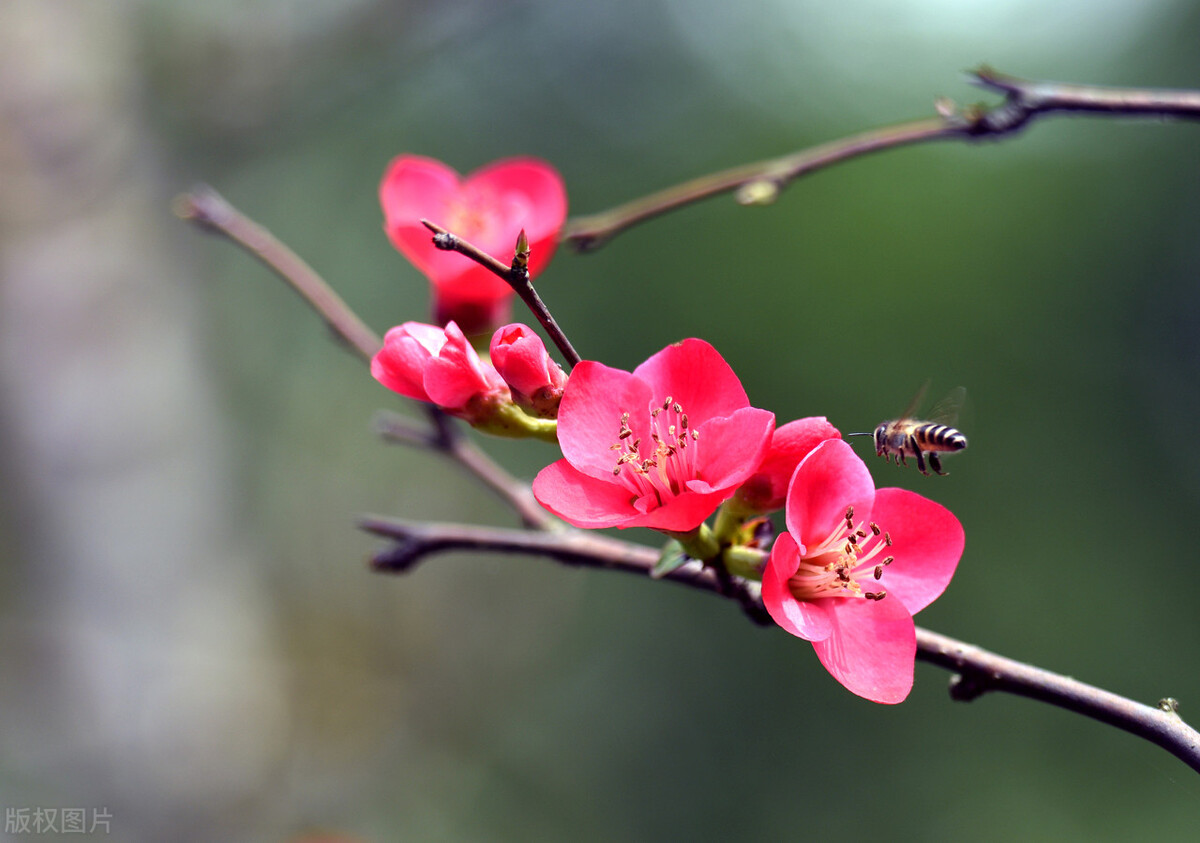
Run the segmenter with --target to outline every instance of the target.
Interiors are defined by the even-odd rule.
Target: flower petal
[[[803,545],[822,542],[844,519],[848,506],[853,506],[856,523],[870,519],[875,492],[873,481],[864,463],[844,440],[831,439],[820,443],[798,466],[790,484],[786,506],[786,521],[788,530]]]
[[[728,416],[737,410],[751,406],[739,379],[725,360],[710,344],[702,340],[691,338],[671,345],[652,356],[634,370],[633,375],[649,382],[655,400],[662,401],[669,397],[681,405],[695,428],[710,418]]]
[[[402,155],[390,162],[380,186],[380,200],[385,216],[385,230],[394,244],[436,287],[438,313],[470,312],[471,306],[494,310],[497,303],[513,293],[504,281],[460,253],[438,250],[420,220],[425,218],[456,233],[506,263],[511,262],[519,232],[524,228],[530,243],[530,275],[535,277],[552,258],[567,210],[566,195],[561,177],[548,163],[530,158],[513,158],[492,163],[463,179],[447,165],[424,156]],[[467,230],[457,230],[464,219],[476,223]]]
[[[890,597],[895,596],[914,615],[943,593],[951,579],[964,549],[965,537],[962,525],[952,513],[941,505],[910,491],[896,488],[888,488],[876,491],[873,519],[890,534],[893,544],[889,551],[895,558],[884,574],[883,584]]]
[[[380,184],[379,196],[385,219],[384,228],[395,248],[407,257],[421,272],[434,281],[460,275],[475,264],[470,259],[456,253],[440,251],[433,246],[430,232],[419,222],[422,217],[439,224],[445,224],[449,202],[460,188],[460,176],[455,170],[434,159],[413,155],[401,155],[391,161]]]
[[[640,512],[644,510],[644,514],[634,518],[622,525],[628,527],[643,527],[661,530],[684,532],[694,529],[710,516],[729,495],[728,491],[721,490],[706,494],[687,492],[678,495],[661,504],[652,495],[638,499],[633,506]]]
[[[374,378],[386,387],[407,397],[422,401],[432,401],[424,388],[424,371],[431,358],[439,352],[445,342],[445,332],[436,326],[413,322],[408,322],[390,329],[385,336],[383,346],[371,361],[371,373]]]
[[[619,485],[591,477],[578,471],[565,459],[561,459],[540,470],[533,482],[532,488],[535,497],[543,507],[577,527],[596,528],[623,526],[637,514],[633,507],[631,494]]]
[[[855,694],[878,703],[900,703],[907,697],[912,688],[916,648],[915,629],[911,616],[903,604],[890,596],[878,601],[855,599],[830,599],[829,615],[833,633],[824,640],[813,642],[818,658],[834,678]]]
[[[762,600],[768,612],[778,625],[791,634],[810,641],[822,640],[832,635],[833,627],[824,605],[834,601],[799,601],[791,593],[788,587],[788,580],[797,570],[800,560],[799,548],[789,533],[782,533],[776,540],[762,576]]]
[[[775,429],[767,452],[756,471],[739,492],[748,505],[762,512],[770,512],[783,507],[790,481],[799,463],[820,443],[828,439],[840,438],[840,432],[829,423],[825,417],[810,417],[791,421]]]
[[[444,330],[445,342],[437,356],[427,362],[424,377],[424,387],[431,401],[444,409],[453,410],[462,409],[472,398],[481,395],[509,394],[506,386],[492,365],[483,363],[462,332],[454,322],[450,322]]]
[[[774,424],[774,415],[768,411],[750,407],[735,410],[730,416],[710,419],[697,427],[698,440],[693,443],[703,454],[703,476],[688,482],[687,487],[693,491],[706,492],[716,489],[731,489],[746,479],[760,463],[768,447]]]
[[[563,454],[579,471],[594,477],[611,479],[617,456],[610,446],[618,441],[622,412],[631,412],[633,423],[639,423],[644,417],[651,398],[648,384],[627,372],[592,361],[583,361],[575,366],[567,380],[558,414],[558,435]]]
[[[526,396],[532,396],[545,389],[561,390],[567,379],[560,366],[551,359],[539,335],[526,325],[519,323],[502,326],[495,331],[490,344],[490,354],[492,363],[511,388]]]
[[[477,244],[503,261],[511,263],[519,230],[524,229],[530,244],[529,274],[534,277],[548,264],[557,246],[558,234],[565,220],[567,211],[567,196],[562,178],[555,168],[544,161],[535,158],[517,157],[494,162],[470,174],[463,185],[464,190],[480,189],[481,193],[495,195],[507,224],[495,232],[495,242],[488,241],[492,249]]]

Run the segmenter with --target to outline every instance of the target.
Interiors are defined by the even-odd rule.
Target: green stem
[[[762,573],[768,554],[761,549],[748,547],[743,545],[734,545],[725,548],[722,554],[722,560],[727,570],[731,575],[752,581],[761,581]]]
[[[707,524],[702,524],[698,527],[688,532],[679,532],[663,530],[661,532],[678,542],[689,557],[706,562],[710,562],[721,555],[722,548],[713,531]]]

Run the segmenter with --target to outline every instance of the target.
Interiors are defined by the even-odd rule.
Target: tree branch
[[[1153,742],[1200,773],[1200,734],[1178,717],[1173,700],[1165,699],[1156,707],[1144,705],[1079,681],[988,652],[981,648],[917,627],[917,658],[960,674],[951,681],[951,698],[967,703],[988,692],[1005,692],[1044,702],[1086,716]],[[454,550],[543,556],[574,566],[613,570],[649,577],[659,556],[655,549],[567,527],[551,532],[486,528],[454,524],[412,522],[378,516],[366,516],[359,521],[361,528],[396,542],[373,556],[372,567],[382,572],[405,573],[429,555]],[[740,602],[744,597],[728,592],[711,569],[694,563],[671,571],[663,579]]]
[[[569,370],[581,360],[580,356],[575,350],[532,285],[527,267],[529,252],[525,232],[521,232],[512,266],[508,266],[483,250],[449,231],[423,218],[420,222],[433,233],[433,242],[436,248],[446,251],[455,251],[473,260],[499,277],[510,285],[537,319],[562,354]]]
[[[179,217],[195,224],[206,231],[223,235],[244,249],[271,269],[307,301],[339,339],[369,362],[382,345],[382,341],[346,304],[319,275],[298,256],[263,227],[239,212],[210,187],[200,184],[174,201],[174,210]]]
[[[1200,91],[1132,89],[1031,81],[1005,75],[983,66],[971,74],[975,83],[1003,94],[1006,100],[994,107],[969,106],[960,110],[944,99],[936,104],[940,116],[867,131],[783,156],[703,176],[601,212],[567,221],[562,238],[580,252],[596,249],[630,227],[677,208],[726,192],[735,191],[741,204],[769,204],[792,180],[843,161],[879,151],[937,140],[962,140],[997,139],[1015,133],[1036,118],[1059,112],[1089,113],[1098,115],[1193,119],[1200,119]]]
[[[238,211],[211,188],[201,185],[175,199],[174,208],[177,215],[211,233],[223,235],[268,266],[287,284],[300,294],[339,339],[369,362],[382,345],[381,341],[317,273],[266,229]],[[385,416],[377,423],[381,434],[393,441],[437,450],[455,460],[505,499],[527,527],[545,529],[556,522],[534,499],[528,485],[520,482],[467,439],[453,421],[434,407],[430,407],[431,430],[419,430],[393,415]]]
[[[525,527],[546,531],[559,523],[536,501],[528,484],[518,480],[467,439],[459,425],[435,407],[428,407],[433,430],[419,428],[397,413],[382,411],[375,417],[375,429],[388,441],[439,451],[462,465],[502,498],[518,515]]]
[[[918,659],[960,673],[952,681],[950,691],[953,698],[960,701],[971,701],[987,692],[1002,691],[1048,703],[1116,727],[1148,740],[1170,752],[1200,773],[1200,734],[1179,717],[1174,699],[1166,698],[1153,708],[1068,677],[1012,660],[934,632],[917,628]]]

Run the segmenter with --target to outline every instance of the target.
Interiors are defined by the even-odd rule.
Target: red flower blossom
[[[557,363],[550,358],[540,337],[526,325],[516,323],[502,327],[494,333],[490,346],[491,361],[501,376],[509,386],[518,405],[538,415],[555,417],[568,376]]]
[[[788,487],[797,466],[817,445],[828,439],[840,438],[840,432],[829,423],[825,417],[809,417],[790,422],[775,429],[769,448],[757,470],[737,491],[734,502],[746,513],[766,513],[776,511],[784,506]]]
[[[382,348],[371,361],[371,373],[381,384],[406,397],[435,404],[445,410],[468,420],[496,404],[511,403],[509,391],[503,380],[491,365],[483,362],[454,322],[443,328],[415,322],[408,322],[387,331]]]
[[[551,260],[567,210],[565,188],[557,171],[545,162],[531,158],[514,158],[497,161],[462,178],[451,168],[433,159],[403,154],[390,162],[380,186],[380,199],[385,218],[385,229],[394,246],[428,277],[434,288],[435,320],[441,324],[455,318],[467,333],[474,334],[497,324],[507,311],[511,288],[502,280],[464,255],[434,248],[429,231],[418,222],[424,217],[507,263],[511,262],[520,230],[525,229],[530,245],[529,272],[535,277]]]
[[[762,598],[771,617],[788,632],[812,642],[823,666],[851,692],[880,703],[898,703],[906,698],[912,686],[916,645],[913,615],[938,597],[949,583],[964,548],[964,532],[957,518],[942,506],[905,489],[876,489],[865,465],[843,440],[821,442],[799,465],[789,487],[786,505],[787,532],[778,536],[762,578]]]
[[[664,349],[629,373],[586,360],[576,366],[569,377],[558,412],[558,437],[565,457],[540,471],[532,488],[541,505],[577,527],[643,527],[683,533],[699,526],[758,466],[770,440],[775,418],[771,412],[751,407],[737,376],[714,348],[703,340],[689,339]]]

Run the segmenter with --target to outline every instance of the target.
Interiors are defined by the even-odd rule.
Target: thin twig
[[[173,207],[179,216],[211,233],[223,235],[264,263],[305,299],[337,337],[369,362],[383,343],[315,271],[263,227],[237,210],[211,188],[202,185],[177,198]],[[534,499],[528,485],[516,479],[467,439],[448,417],[431,407],[432,430],[421,430],[389,416],[381,423],[382,433],[392,440],[439,451],[457,461],[505,499],[528,528],[547,529],[557,523]]]
[[[224,235],[270,268],[306,300],[338,338],[369,362],[382,345],[382,341],[346,304],[319,275],[291,250],[264,228],[239,212],[210,187],[199,185],[175,200],[174,209],[177,215],[209,232]]]
[[[917,627],[917,658],[960,674],[951,683],[951,698],[966,703],[988,692],[1005,692],[1045,702],[1108,724],[1155,743],[1200,773],[1200,733],[1185,723],[1175,711],[1174,700],[1163,700],[1158,707],[1144,705],[1080,681],[993,654],[981,648]],[[649,577],[659,556],[655,549],[569,528],[551,532],[493,529],[456,524],[418,523],[370,515],[360,520],[360,527],[397,543],[377,554],[371,562],[376,570],[397,573],[406,572],[429,555],[452,550],[546,556],[569,565],[614,570]],[[729,592],[710,568],[689,564],[662,577],[683,585],[740,601],[743,597]]]
[[[937,140],[961,140],[998,139],[1015,133],[1037,117],[1062,112],[1089,113],[1098,115],[1194,119],[1200,118],[1200,92],[1150,89],[1130,89],[1031,81],[1008,76],[985,67],[972,72],[972,82],[1004,94],[1006,100],[994,107],[970,106],[960,110],[945,101],[938,101],[939,116],[867,131],[780,157],[744,165],[684,182],[600,213],[568,220],[562,238],[581,252],[596,249],[630,227],[676,208],[726,192],[737,191],[742,204],[762,204],[773,200],[783,188],[796,178],[846,160],[879,151]]]
[[[1116,727],[1148,740],[1172,753],[1200,773],[1200,734],[1180,718],[1173,700],[1166,698],[1156,706],[1148,706],[1068,677],[1022,663],[928,630],[917,628],[918,659],[960,673],[951,684],[951,695],[955,700],[970,701],[988,692],[1001,691],[1048,703]]]
[[[460,425],[436,407],[430,406],[428,410],[431,421],[438,433],[436,446],[452,457],[500,495],[518,515],[527,527],[542,530],[554,529],[560,523],[537,502],[528,483],[518,480],[483,451],[472,444],[464,434]]]
[[[507,265],[476,246],[451,232],[423,218],[420,222],[433,233],[433,243],[438,249],[457,252],[469,258],[495,274],[511,286],[537,319],[563,356],[569,370],[573,368],[581,359],[532,285],[527,268],[528,256],[527,243],[523,258],[520,243],[525,240],[525,232],[521,232],[515,259],[512,266]]]
[[[648,576],[659,554],[653,548],[613,539],[597,533],[565,528],[555,531],[537,531],[482,527],[470,525],[410,521],[382,516],[368,515],[360,518],[359,526],[366,531],[396,541],[396,545],[373,558],[372,565],[377,570],[398,573],[407,572],[429,555],[455,550],[463,550],[545,556],[570,565],[619,571]],[[696,563],[678,568],[664,575],[662,579],[682,583],[698,589],[719,593],[720,587],[711,569]]]

